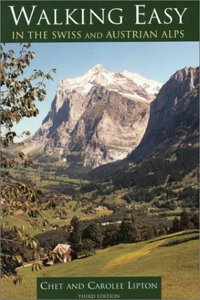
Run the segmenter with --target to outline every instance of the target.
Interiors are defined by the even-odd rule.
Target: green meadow
[[[1,299],[36,299],[36,277],[58,277],[99,276],[162,276],[162,299],[185,299],[190,300],[199,299],[199,292],[198,288],[199,284],[198,256],[199,246],[199,234],[198,230],[189,230],[191,231],[180,232],[175,234],[167,235],[148,241],[138,243],[126,244],[122,244],[102,250],[97,251],[97,254],[84,259],[78,259],[66,264],[58,264],[51,267],[45,267],[39,271],[31,271],[30,267],[20,269],[19,272],[23,279],[21,284],[14,285],[10,279],[3,279],[3,287]]]

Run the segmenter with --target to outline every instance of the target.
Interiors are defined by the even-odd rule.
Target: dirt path
[[[144,248],[131,252],[132,253],[123,254],[109,261],[103,268],[104,270],[107,269],[113,268],[120,265],[129,263],[134,261],[141,257],[142,257],[148,254],[153,250],[158,247],[163,243],[164,243],[164,240],[160,240],[155,242],[154,242],[145,246]]]

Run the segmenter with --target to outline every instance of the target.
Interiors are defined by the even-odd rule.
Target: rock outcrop
[[[103,66],[97,65],[82,76],[77,78],[62,80],[59,85],[50,110],[39,129],[31,139],[31,146],[26,149],[37,149],[40,158],[51,157],[54,159],[62,159],[66,161],[79,163],[93,168],[106,163],[125,158],[139,143],[146,129],[149,118],[150,103],[155,97],[159,90],[161,85],[154,81],[146,79],[140,75],[128,72],[115,73],[111,73],[105,70]]]
[[[199,129],[199,68],[185,68],[178,71],[164,84],[156,98],[151,104],[150,113],[150,117],[146,131],[140,143],[136,149],[132,151],[128,158],[130,161],[137,162],[154,155],[164,155],[174,151],[181,147],[194,147],[198,145]]]

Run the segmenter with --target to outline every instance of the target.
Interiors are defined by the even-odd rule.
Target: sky
[[[197,67],[199,64],[199,42],[142,42],[104,43],[100,42],[98,43],[33,43],[30,48],[36,55],[30,66],[30,71],[34,69],[41,69],[46,72],[53,68],[57,68],[57,73],[53,75],[54,80],[46,82],[47,96],[44,102],[38,103],[38,107],[40,112],[37,117],[29,119],[25,119],[16,126],[15,130],[19,133],[25,130],[29,130],[32,134],[38,129],[49,110],[52,102],[54,98],[59,81],[65,78],[71,78],[82,75],[97,64],[102,64],[108,72],[120,72],[125,70],[140,74],[149,79],[164,83],[178,70],[186,66],[191,67]],[[14,49],[16,52],[19,48],[19,44],[6,44],[6,49]]]

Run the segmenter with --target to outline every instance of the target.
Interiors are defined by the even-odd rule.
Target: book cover
[[[199,1],[40,1],[2,0],[1,5],[1,138],[1,298],[6,300],[41,299],[179,299],[199,300],[199,97]]]

